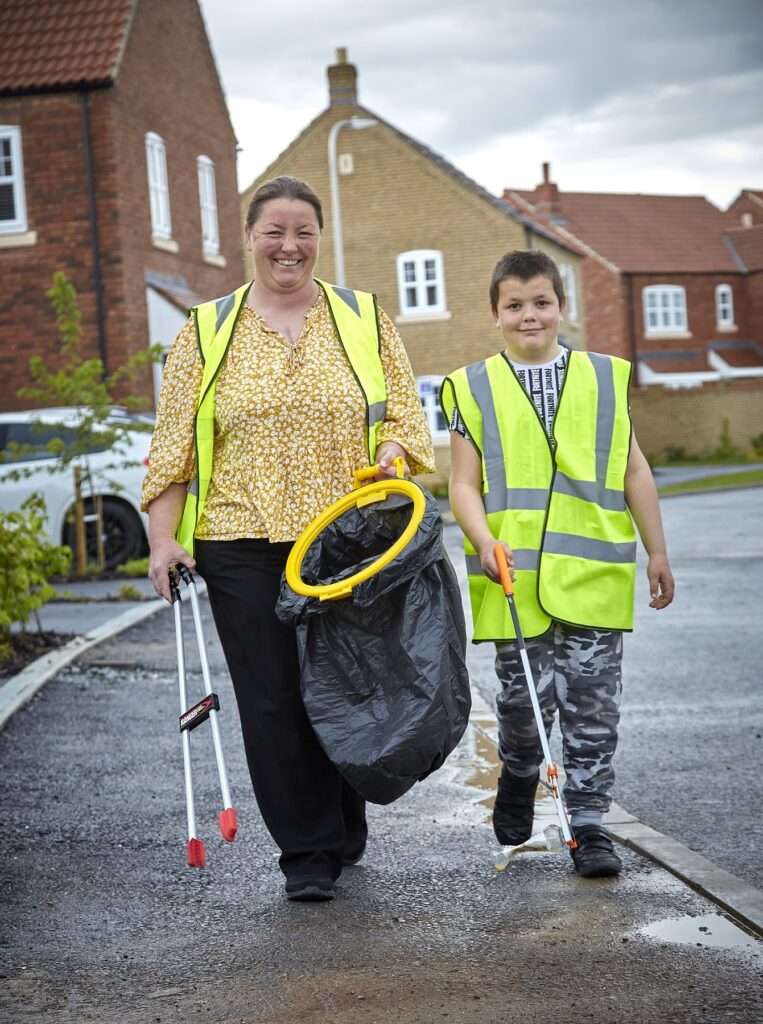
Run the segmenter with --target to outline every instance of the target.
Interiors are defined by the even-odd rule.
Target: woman
[[[343,864],[355,863],[364,851],[367,833],[364,801],[344,782],[317,742],[302,705],[295,632],[275,619],[274,607],[289,549],[310,520],[351,489],[356,469],[378,462],[381,476],[394,476],[393,458],[403,456],[407,473],[434,471],[431,440],[405,350],[395,328],[370,295],[330,286],[313,278],[323,221],[320,201],[305,182],[282,176],[259,186],[251,201],[245,227],[246,246],[253,256],[254,280],[227,297],[197,307],[172,346],[166,364],[142,501],[149,514],[150,577],[158,594],[169,600],[168,574],[176,562],[197,570],[206,581],[212,610],[235,689],[252,784],[263,819],[281,851],[280,862],[290,900],[332,899]]]

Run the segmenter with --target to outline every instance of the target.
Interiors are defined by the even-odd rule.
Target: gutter
[[[91,247],[93,267],[93,281],[96,305],[96,319],[99,355],[103,366],[104,375],[108,373],[103,293],[100,260],[99,238],[93,162],[89,115],[88,92],[84,89],[80,94],[83,144],[86,168],[89,215],[91,231]]]

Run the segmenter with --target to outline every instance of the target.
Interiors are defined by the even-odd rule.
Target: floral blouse
[[[306,314],[304,326],[294,346],[276,330],[268,329],[260,315],[245,304],[217,379],[212,479],[195,534],[198,539],[221,540],[268,537],[272,542],[295,540],[312,519],[352,488],[355,471],[368,465],[365,401],[336,332],[325,295],[321,292]],[[156,421],[141,498],[143,510],[172,483],[187,483],[195,476],[194,419],[203,372],[193,320],[188,321],[172,344],[164,371]],[[392,321],[379,310],[382,363],[387,386],[386,417],[378,432],[378,441],[396,441],[406,452],[411,474],[435,471],[431,438],[405,349]]]

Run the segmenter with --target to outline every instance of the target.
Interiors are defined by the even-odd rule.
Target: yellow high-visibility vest
[[[621,358],[571,350],[553,425],[554,449],[531,400],[503,353],[462,368],[444,379],[440,400],[448,423],[455,405],[482,458],[482,496],[492,536],[513,548],[516,601],[523,633],[527,638],[545,634],[553,620],[589,628],[631,631],[633,625],[636,543],[634,525],[625,503],[624,484],[632,430],[628,402],[632,365]],[[515,639],[515,633],[503,589],[485,576],[473,545],[464,538],[475,641]]]
[[[194,318],[199,348],[204,365],[194,424],[194,435],[196,454],[196,477],[190,483],[182,516],[176,535],[177,541],[193,555],[195,531],[203,510],[213,470],[213,459],[216,381],[230,344],[241,311],[252,283],[248,282],[230,294],[195,307],[190,312]],[[367,446],[370,466],[375,460],[378,430],[386,414],[386,386],[381,360],[381,345],[376,295],[340,287],[315,279],[325,294],[339,338],[365,400],[367,411]]]

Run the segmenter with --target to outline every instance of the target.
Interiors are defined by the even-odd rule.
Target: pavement
[[[555,935],[554,913],[566,933],[574,935],[574,957],[581,966],[590,963],[607,964],[608,977],[628,979],[630,970],[656,981],[660,975],[662,959],[627,960],[644,937],[672,951],[673,965],[698,1001],[703,984],[702,1005],[684,992],[679,999],[681,1010],[648,1009],[649,993],[645,986],[641,1011],[632,1007],[622,1018],[613,1010],[593,1009],[592,997],[578,995],[578,1008],[586,1007],[585,1020],[674,1021],[714,1020],[753,1021],[763,1010],[758,997],[752,996],[750,963],[760,965],[763,930],[763,893],[677,841],[640,822],[624,808],[614,804],[606,822],[615,839],[623,846],[626,871],[613,887],[606,881],[586,883],[572,875],[571,896],[560,896],[570,881],[569,857],[563,863],[556,854],[529,854],[512,862],[504,876],[494,878],[508,886],[526,884],[532,870],[533,902],[523,910],[529,935],[525,935],[518,921],[513,927],[518,942],[528,942],[529,955],[549,956],[548,951],[539,955],[540,937]],[[444,768],[433,779],[414,788],[412,800],[407,796],[372,819],[372,835],[378,835],[380,872],[386,855],[399,863],[386,883],[394,888],[396,878],[407,878],[404,853],[392,843],[392,837],[407,836],[409,848],[419,842],[417,880],[396,890],[397,909],[385,906],[381,921],[366,913],[362,921],[351,920],[341,933],[329,932],[335,945],[330,962],[352,962],[352,943],[370,942],[370,957],[386,946],[388,928],[401,930],[400,939],[392,938],[388,953],[392,964],[395,954],[406,945],[408,931],[422,958],[409,960],[413,973],[405,976],[413,998],[416,971],[424,977],[427,951],[439,936],[452,942],[448,909],[438,911],[434,922],[427,917],[437,911],[439,897],[427,892],[427,885],[438,885],[435,879],[448,879],[447,903],[454,914],[461,913],[461,931],[468,961],[475,971],[483,970],[484,936],[470,944],[472,931],[486,928],[497,936],[503,925],[491,918],[491,908],[480,902],[493,883],[483,880],[483,890],[479,889],[479,880],[458,872],[459,863],[479,855],[487,864],[495,848],[487,816],[499,766],[496,749],[497,729],[493,710],[476,691],[470,725],[461,745]],[[29,705],[21,717],[5,745],[6,753],[26,751],[25,730],[30,732],[29,745],[40,751],[40,740],[33,735],[35,717],[46,717],[46,729],[56,726],[58,704],[71,705],[73,696],[80,700],[96,700],[100,673],[107,673],[110,686],[118,676],[143,671],[147,695],[157,692],[153,659],[162,658],[165,671],[169,667],[175,652],[167,633],[172,629],[166,603],[152,597],[152,590],[147,580],[131,581],[144,594],[144,600],[124,602],[115,600],[124,581],[113,581],[88,581],[65,586],[78,601],[49,603],[41,612],[43,629],[77,634],[67,645],[39,659],[0,687],[0,730],[4,729],[19,710]],[[286,972],[275,976],[278,992],[304,993],[306,965],[300,959],[305,951],[290,953],[281,949],[278,970]],[[89,1015],[80,1009],[71,1018],[62,1013],[45,1016],[52,989],[49,985],[38,1004],[31,1000],[38,1020],[86,1020],[175,1021],[173,1014],[124,1016]],[[324,1011],[312,1016],[306,1010],[301,1019],[320,1021],[325,1019],[387,1021],[380,1008],[375,1015],[353,1015],[366,1005],[366,996],[359,994],[353,1011],[345,1016],[339,1002],[325,1004]],[[168,987],[167,976],[157,974],[154,996],[164,1006],[172,1000],[182,1020],[188,1007],[183,1005],[184,984]],[[154,886],[160,891],[167,871],[163,863],[156,882],[142,882],[137,855],[122,861],[131,888],[145,884],[146,898]],[[435,985],[442,984],[443,1013],[411,1018],[403,1010],[399,1020],[441,1020],[461,997],[438,975]],[[245,1017],[200,1014],[198,1020],[292,1020],[298,1017],[278,1016],[271,1007],[263,1016]],[[198,894],[182,913],[202,913],[202,927],[211,928],[216,936],[215,910],[201,908]],[[129,701],[141,703],[140,677],[130,698],[114,690],[116,700],[127,701],[109,714],[127,718],[131,713]],[[451,1018],[479,1022],[513,1018],[511,1012],[502,1018],[491,1016],[485,1001],[481,1015],[474,1010],[451,1014]],[[266,933],[259,938],[275,943],[274,934],[281,934],[270,903],[262,911]],[[27,1000],[30,991],[21,974],[13,970],[0,976],[10,978],[11,993],[9,1005],[14,1003],[16,988]],[[719,953],[708,976],[705,965],[692,959],[694,946]],[[553,820],[553,810],[548,801],[537,801],[536,828]],[[252,866],[254,885],[273,873],[267,859]],[[247,785],[243,760],[238,767],[233,763],[233,785],[240,783],[238,792]],[[457,528],[450,523],[446,528],[446,545],[452,553],[458,547]],[[604,951],[613,940],[631,945],[629,955],[624,944],[610,964]],[[364,875],[356,873],[344,887],[350,895],[358,894]],[[453,807],[455,789],[472,796],[469,806]],[[160,926],[153,921],[145,926],[144,943],[150,949],[152,933],[159,934]],[[168,962],[181,944],[181,939],[166,937]],[[51,679],[57,682],[44,702],[34,699]],[[24,765],[30,775],[44,758],[41,753]],[[553,1019],[528,1010],[522,1016],[527,1021]],[[542,985],[528,981],[527,1000],[541,998],[533,985]],[[377,980],[364,976],[369,1001]],[[727,1012],[714,1005],[711,991],[714,986]],[[77,751],[73,758],[78,766],[88,758],[88,751]],[[0,941],[0,947],[23,948],[23,941]],[[666,1007],[670,985],[667,980],[659,996]],[[175,843],[162,835],[154,843],[162,848]],[[460,967],[448,960],[454,986]],[[324,942],[321,926],[311,938],[320,946]],[[129,845],[127,835],[118,834],[120,850]],[[118,894],[115,890],[113,916],[119,917]],[[479,907],[481,917],[478,924],[469,903]],[[372,902],[384,898],[371,890],[366,896]],[[219,651],[216,656],[217,671],[225,671]],[[262,826],[247,819],[246,811],[242,818],[252,829]],[[228,889],[234,884],[231,875],[222,876]],[[154,841],[141,837],[141,850]],[[566,966],[572,976],[575,971],[575,959]],[[94,687],[88,696],[89,676],[93,677]],[[209,622],[208,601],[201,601]],[[88,928],[87,911],[79,910]],[[117,827],[104,822],[106,832]],[[63,771],[54,764],[51,774]],[[564,956],[560,949],[549,957]],[[39,937],[36,941],[45,948],[45,940]],[[59,844],[57,857],[65,857]],[[37,906],[54,906],[42,900]],[[428,786],[429,803],[423,799]],[[66,866],[57,867],[63,877]],[[100,705],[95,714],[106,713]],[[214,1002],[210,994],[202,998]],[[71,870],[76,874],[76,859]],[[6,757],[0,764],[9,765]]]

